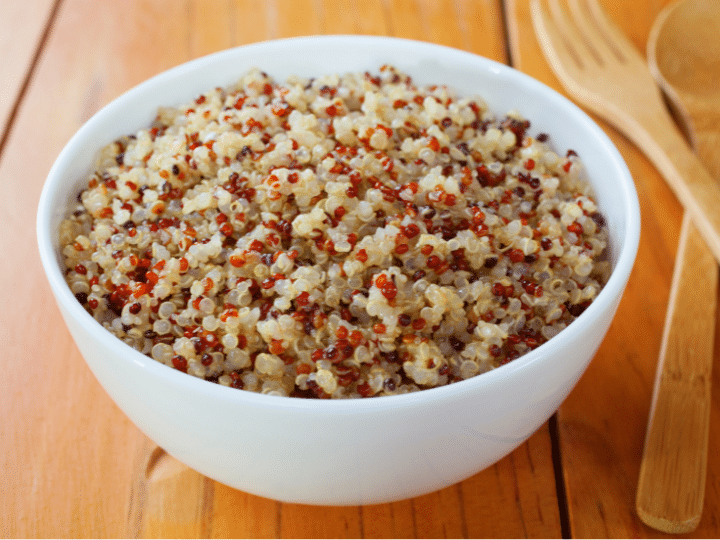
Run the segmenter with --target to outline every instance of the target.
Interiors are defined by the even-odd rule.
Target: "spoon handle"
[[[698,157],[693,152],[683,137],[666,109],[661,110],[653,108],[652,113],[644,114],[641,123],[637,124],[633,139],[662,174],[666,181],[686,210],[691,216],[698,231],[702,236],[718,262],[720,262],[720,183],[712,177]]]
[[[711,382],[718,276],[718,265],[686,212],[684,217],[663,337],[641,467],[636,503],[638,514],[645,523],[661,531],[677,534],[694,530],[700,521],[704,500],[709,432]]]

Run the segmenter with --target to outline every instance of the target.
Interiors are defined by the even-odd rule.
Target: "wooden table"
[[[353,33],[406,37],[453,46],[508,63],[558,89],[559,85],[542,56],[531,26],[528,0],[213,0],[100,2],[96,0],[3,0],[0,4],[0,184],[5,195],[0,202],[3,257],[0,266],[0,343],[4,367],[0,385],[0,534],[5,537],[653,537],[663,536],[642,524],[634,512],[634,498],[681,217],[680,206],[657,172],[627,139],[600,121],[625,158],[638,185],[643,223],[638,258],[615,322],[590,368],[554,417],[524,444],[500,462],[461,483],[429,495],[390,504],[360,507],[318,507],[284,504],[236,491],[210,480],[176,462],[147,440],[110,400],[88,370],[61,319],[40,266],[35,239],[35,211],[46,173],[66,141],[97,109],[142,80],[172,66],[221,49],[267,39],[310,34]],[[716,366],[705,512],[695,537],[718,537],[720,529],[720,366]],[[605,0],[603,5],[642,51],[651,23],[667,0]]]

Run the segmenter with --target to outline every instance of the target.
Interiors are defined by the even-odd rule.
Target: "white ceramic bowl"
[[[539,82],[504,65],[468,53],[431,44],[381,37],[331,36],[265,42],[225,51],[184,64],[150,79],[109,104],[86,123],[67,144],[49,173],[40,201],[37,227],[41,258],[58,305],[80,351],[98,380],[117,404],[146,435],[176,458],[212,479],[253,494],[289,502],[336,505],[377,503],[417,496],[456,483],[494,463],[523,442],[549,418],[572,389],[597,350],[616,311],[636,255],[640,229],[638,197],[625,162],[602,130],[574,104]],[[595,301],[567,330],[527,355],[493,371],[452,385],[405,395],[359,400],[310,400],[269,396],[226,388],[181,373],[140,354],[103,329],[74,298],[63,278],[57,228],[92,166],[97,150],[119,136],[149,125],[159,106],[179,104],[210,88],[231,84],[255,65],[279,80],[293,74],[308,76],[353,71],[374,71],[387,62],[409,73],[417,83],[446,83],[465,95],[480,94],[498,115],[517,108],[531,123],[530,133],[548,132],[557,150],[575,149],[583,161],[610,230],[613,274]]]

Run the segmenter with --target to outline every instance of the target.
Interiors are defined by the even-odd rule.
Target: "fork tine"
[[[583,64],[577,52],[557,25],[554,18],[540,0],[532,0],[531,8],[533,24],[540,44],[546,57],[556,73],[564,74],[564,78],[574,79],[582,68]]]
[[[665,107],[660,98],[658,89],[648,70],[643,58],[624,35],[605,14],[596,0],[584,0],[585,6],[581,7],[578,0],[567,0],[573,3],[573,14],[561,6],[561,0],[532,0],[531,13],[538,40],[545,56],[565,89],[577,100],[590,109],[623,129],[633,122],[634,114],[628,106],[628,102],[641,103],[648,114],[660,113]],[[618,85],[619,81],[627,77],[632,78],[643,97],[639,100],[632,90],[621,98],[619,94],[628,90],[628,85]],[[619,60],[613,48],[622,53],[623,60]],[[595,42],[601,43],[593,50]],[[609,44],[616,41],[618,46]]]
[[[643,72],[647,68],[645,59],[627,36],[608,15],[598,2],[597,0],[586,0],[588,9],[593,21],[593,27],[597,32],[603,36],[603,41],[614,53],[620,62],[627,63],[638,64],[642,65]]]
[[[624,58],[609,38],[609,32],[607,28],[609,22],[602,9],[596,0],[568,0],[568,4],[575,23],[579,29],[580,37],[597,62],[602,65],[610,61],[618,61],[623,62]]]
[[[582,32],[579,28],[571,13],[568,12],[566,7],[562,6],[560,0],[548,0],[549,9],[555,22],[556,29],[563,35],[568,43],[568,47],[573,48],[578,56],[581,66],[587,69],[593,60],[597,63],[601,63],[596,52],[589,45]]]

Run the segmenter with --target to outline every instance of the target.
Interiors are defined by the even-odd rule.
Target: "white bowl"
[[[583,373],[601,343],[615,313],[636,256],[640,229],[639,206],[631,176],[620,154],[602,130],[574,104],[543,84],[506,66],[472,54],[432,44],[383,37],[329,36],[263,42],[221,52],[178,66],[137,86],[102,109],[77,132],[61,153],[50,172],[40,199],[37,227],[42,262],[63,317],[89,367],[118,406],[152,440],[182,462],[213,479],[249,493],[289,502],[331,505],[347,505],[379,503],[421,495],[461,481],[504,457],[529,437],[552,415]],[[548,132],[558,152],[572,147],[582,159],[609,227],[613,272],[605,288],[585,312],[563,332],[529,354],[495,370],[463,382],[410,394],[362,400],[311,400],[270,396],[227,388],[186,375],[138,353],[102,328],[79,304],[64,281],[57,229],[90,170],[99,147],[151,123],[159,106],[179,104],[210,88],[232,84],[251,67],[259,67],[280,81],[292,74],[307,76],[378,69],[382,64],[393,64],[413,77],[415,83],[446,83],[466,95],[481,95],[498,115],[517,108],[531,123],[530,133]]]

